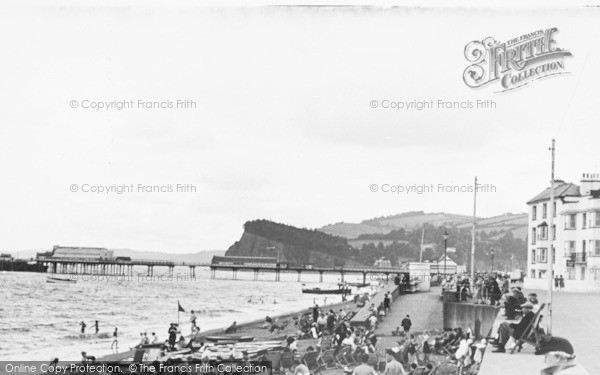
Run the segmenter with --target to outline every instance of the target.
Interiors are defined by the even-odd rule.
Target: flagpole
[[[180,304],[178,299],[178,309],[177,307],[178,313],[178,327],[180,323]]]
[[[548,272],[547,270],[548,286],[548,303],[547,332],[550,336],[552,333],[552,300],[553,274],[553,265],[554,235],[553,231],[555,210],[554,206],[555,200],[555,180],[554,176],[555,162],[555,138],[552,139],[551,154],[551,178],[550,201],[550,209],[551,213],[549,219],[549,239],[550,245],[547,254],[547,264]]]
[[[423,224],[422,234],[421,245],[420,258],[420,262],[422,262],[423,249],[424,235],[424,231],[425,227]]]
[[[477,178],[475,175],[474,186],[474,191],[473,214],[472,233],[471,256],[471,276],[475,281],[475,270],[474,266],[475,254],[475,247],[476,225],[476,210],[477,184]]]

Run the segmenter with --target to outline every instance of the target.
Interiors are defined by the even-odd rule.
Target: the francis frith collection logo
[[[565,69],[564,57],[572,56],[569,51],[559,48],[554,38],[558,31],[557,27],[533,31],[502,43],[489,36],[481,41],[473,41],[466,45],[464,52],[466,59],[472,64],[466,68],[463,74],[463,79],[466,85],[473,88],[479,88],[497,82],[502,87],[498,92],[513,90],[524,86],[538,79],[568,73]]]

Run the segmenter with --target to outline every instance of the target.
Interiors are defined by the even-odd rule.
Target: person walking
[[[558,290],[559,288],[559,279],[558,275],[555,275],[554,280],[554,284],[555,290]]]
[[[114,350],[115,353],[118,353],[118,329],[116,326],[115,329],[113,333],[113,339],[111,345],[111,350]]]
[[[95,320],[95,325],[94,323],[95,330],[95,334],[98,334],[99,332],[99,324],[98,320]]]
[[[560,275],[559,280],[559,290],[562,292],[565,287],[565,280],[562,275]]]
[[[194,311],[195,310],[191,310],[190,320],[191,324],[191,333],[193,334],[195,330],[196,326],[196,323],[197,317]]]
[[[412,323],[409,315],[407,314],[405,318],[402,320],[401,324],[404,330],[405,335],[408,336]]]
[[[81,324],[81,334],[85,334],[85,331],[86,325],[84,321],[81,321],[80,326]]]
[[[385,294],[383,301],[384,308],[386,315],[391,309],[391,300],[389,292]]]

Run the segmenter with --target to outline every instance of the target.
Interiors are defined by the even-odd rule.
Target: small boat
[[[67,279],[55,277],[47,276],[47,283],[76,283],[76,280],[74,279]]]
[[[348,288],[328,289],[314,288],[306,289],[308,288],[303,288],[301,293],[316,294],[350,294],[351,290]]]
[[[254,340],[254,336],[228,336],[224,335],[222,336],[206,336],[205,338],[207,341],[214,342],[230,341],[237,342],[250,342]]]
[[[346,285],[359,288],[367,287],[371,285],[372,284],[366,283],[349,283]]]

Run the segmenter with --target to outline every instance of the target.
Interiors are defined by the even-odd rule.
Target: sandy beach
[[[312,311],[312,306],[308,306],[304,309],[294,311],[294,312],[271,316],[269,317],[278,319],[281,322],[290,321],[286,328],[278,332],[270,332],[265,326],[265,318],[244,322],[237,322],[237,330],[236,335],[252,336],[255,337],[254,341],[277,340],[285,340],[286,336],[295,335],[298,329],[294,324],[294,317]],[[320,305],[318,306],[324,311],[334,310],[337,313],[340,309],[344,309],[346,313],[359,311],[359,309],[353,301]],[[108,355],[98,359],[102,361],[121,361],[133,357],[135,350],[131,349],[117,354]],[[310,346],[314,347],[317,343],[319,339],[303,339],[298,341],[298,347],[299,351],[303,352]],[[224,334],[226,327],[202,331],[200,336],[219,335]],[[185,323],[181,324],[182,334],[189,340],[191,336],[185,332],[189,330],[190,325],[187,321],[189,318],[189,314],[185,314]],[[165,322],[165,327],[169,324]]]

